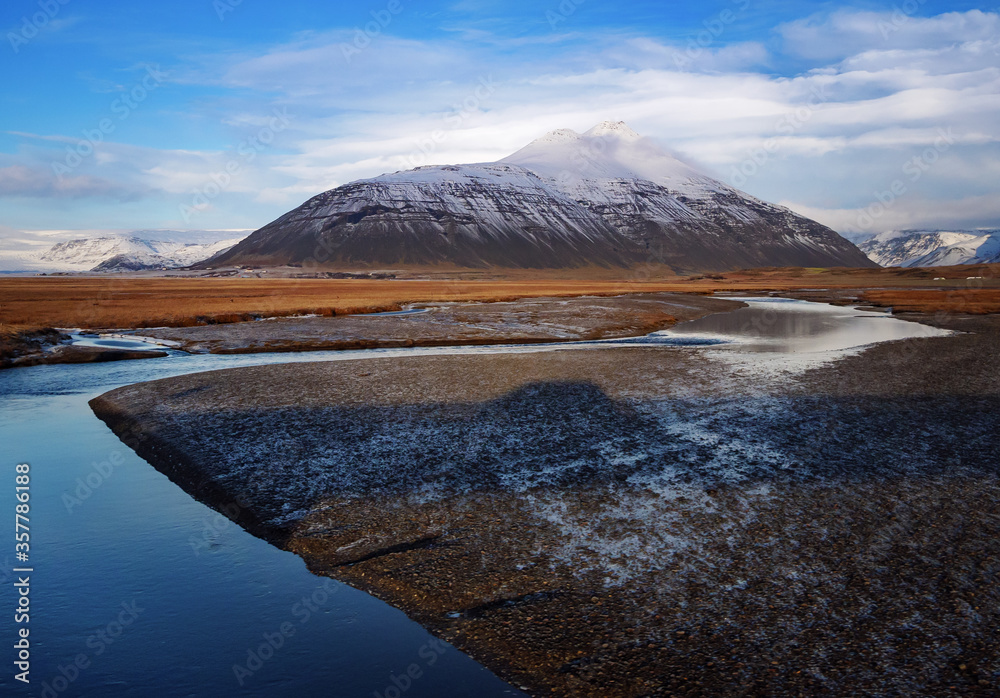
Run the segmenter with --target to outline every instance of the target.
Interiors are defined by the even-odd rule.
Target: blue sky
[[[261,226],[318,192],[363,177],[420,165],[499,159],[555,127],[585,130],[600,120],[619,118],[719,178],[759,197],[784,204],[844,232],[914,227],[1000,227],[1000,12],[997,7],[929,0],[845,4],[747,0],[698,3],[492,0],[333,2],[306,0],[186,0],[168,3],[68,0],[7,0],[1,9],[0,232],[79,229],[251,229]]]

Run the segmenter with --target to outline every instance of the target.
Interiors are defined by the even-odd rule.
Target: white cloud
[[[872,50],[943,48],[954,44],[980,40],[995,42],[1000,32],[1000,16],[996,13],[977,10],[947,13],[931,17],[920,17],[905,11],[911,3],[918,10],[921,3],[916,0],[910,0],[891,11],[869,12],[844,9],[828,14],[820,14],[785,24],[778,29],[788,51],[803,58],[830,61],[856,56]]]
[[[0,167],[0,197],[32,197],[67,198],[105,197],[120,200],[135,200],[146,192],[141,186],[132,186],[107,179],[90,175],[72,175],[57,179],[48,168],[34,168],[18,164]]]
[[[690,72],[741,72],[767,65],[770,61],[770,55],[764,45],[758,42],[748,42],[732,44],[714,45],[710,42],[701,42],[691,39],[687,44],[681,43],[668,44],[646,37],[627,38],[621,45],[610,47],[605,54],[616,60],[619,64],[637,69],[648,68]]]
[[[230,162],[240,141],[267,123],[273,103],[287,105],[292,124],[227,185],[225,195],[212,203],[220,217],[227,206],[250,201],[276,216],[310,196],[347,181],[420,165],[496,160],[555,127],[583,130],[604,119],[621,119],[728,181],[742,168],[753,171],[737,185],[763,197],[796,201],[796,210],[813,211],[825,222],[848,225],[858,206],[898,174],[901,165],[935,143],[942,128],[954,136],[946,158],[926,174],[912,194],[897,201],[886,223],[922,226],[920,219],[952,214],[978,220],[996,214],[986,200],[999,197],[1000,118],[999,15],[977,11],[926,18],[844,10],[783,25],[771,54],[762,43],[710,44],[679,68],[674,58],[685,42],[668,43],[652,37],[606,36],[533,48],[515,54],[494,51],[495,42],[418,41],[381,34],[355,54],[352,32],[309,33],[256,55],[213,55],[197,67],[175,71],[187,81],[235,89],[226,95],[226,125],[234,135],[229,149],[207,151],[167,150],[105,142],[75,174],[77,191],[98,193],[100,184],[118,182],[172,202],[183,202]],[[0,165],[28,167],[6,173],[16,187],[46,190],[38,177],[58,150],[77,139],[51,134],[34,138],[15,156],[0,156]],[[757,69],[784,61],[783,50],[805,66],[789,77]],[[971,200],[973,209],[947,203]],[[928,191],[940,205],[925,205]]]
[[[827,209],[784,200],[780,204],[843,233],[869,233],[890,230],[919,229],[973,229],[981,227],[995,227],[1000,219],[1000,199],[992,195],[946,200],[917,199],[881,207],[875,200],[863,207],[848,209]]]

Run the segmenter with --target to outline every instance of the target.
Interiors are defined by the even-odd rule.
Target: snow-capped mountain
[[[141,236],[144,231],[137,231],[132,235],[109,235],[68,240],[56,244],[41,254],[22,256],[16,266],[25,270],[54,271],[129,271],[144,269],[175,268],[187,266],[207,259],[230,248],[245,236],[231,237],[221,240],[193,242],[174,239],[151,239]],[[162,234],[167,231],[147,231],[154,234]]]
[[[568,129],[553,131],[499,162],[462,165],[427,166],[350,183],[319,195],[256,232],[212,263],[286,264],[307,262],[356,265],[445,265],[544,268],[596,265],[626,267],[646,262],[667,264],[678,270],[711,269],[762,266],[874,266],[854,245],[828,228],[780,206],[761,201],[696,171],[620,122],[603,122],[582,135]]]
[[[920,231],[916,229],[881,233],[859,244],[859,248],[871,259],[882,266],[912,267],[962,265],[1000,262],[1000,230]]]

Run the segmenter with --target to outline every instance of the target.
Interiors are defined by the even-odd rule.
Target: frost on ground
[[[1000,320],[955,318],[950,326],[966,333],[884,344],[800,371],[762,374],[721,356],[722,350],[638,346],[525,354],[445,356],[270,366],[185,376],[116,390],[95,400],[95,409],[129,444],[196,495],[217,506],[236,498],[255,515],[256,530],[301,555],[315,572],[334,576],[386,599],[505,676],[537,692],[564,695],[951,695],[989,695],[1000,683],[1000,528],[997,448],[1000,431]]]

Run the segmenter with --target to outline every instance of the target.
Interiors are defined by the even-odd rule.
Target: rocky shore
[[[52,328],[42,328],[8,333],[0,341],[0,369],[48,364],[87,363],[165,357],[168,353],[158,350],[129,350],[82,346],[71,346],[65,342],[71,341],[69,335]]]
[[[960,334],[879,344],[809,370],[763,373],[710,349],[640,347],[277,365],[195,374],[121,388],[93,400],[94,411],[131,447],[191,493],[271,541],[302,556],[311,569],[380,596],[531,694],[588,696],[699,695],[997,695],[1000,683],[1000,519],[995,504],[1000,494],[1000,316],[913,317]]]

